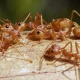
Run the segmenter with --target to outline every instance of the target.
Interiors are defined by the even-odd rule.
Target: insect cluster
[[[73,17],[73,14],[76,13],[79,17],[80,15],[77,11],[73,10],[71,15],[71,19],[63,18],[55,19],[51,21],[53,22],[48,23],[43,19],[42,15],[37,13],[34,20],[31,19],[30,13],[29,12],[26,18],[23,22],[19,22],[19,21],[14,24],[10,21],[7,19],[0,19],[0,21],[2,24],[0,27],[0,52],[2,52],[3,57],[6,50],[8,50],[9,47],[12,46],[18,42],[21,37],[22,39],[21,33],[22,31],[30,29],[30,32],[26,34],[26,38],[33,41],[39,41],[39,42],[44,39],[47,40],[52,40],[52,43],[50,43],[51,47],[49,48],[47,47],[44,52],[45,52],[40,59],[39,71],[40,69],[41,71],[42,64],[42,60],[45,56],[50,58],[55,57],[57,56],[55,55],[60,55],[60,58],[59,59],[64,56],[64,58],[68,60],[72,60],[73,57],[74,59],[74,66],[76,66],[76,62],[77,64],[80,59],[80,57],[79,53],[78,48],[80,48],[77,42],[75,42],[76,52],[77,53],[73,53],[72,50],[72,42],[70,42],[66,43],[64,47],[63,48],[56,44],[53,44],[53,42],[55,42],[59,40],[62,41],[66,41],[64,42],[68,41],[68,39],[73,37],[77,39],[78,38],[80,38],[80,27],[76,22],[72,21]],[[67,51],[66,48],[70,43],[70,51]],[[57,60],[56,60],[52,63],[54,64]],[[33,62],[29,60],[27,60],[30,62]],[[76,69],[75,72],[76,74]],[[77,76],[76,79],[77,80]]]

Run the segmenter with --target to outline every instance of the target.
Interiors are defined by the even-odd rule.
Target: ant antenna
[[[41,25],[43,29],[43,19],[41,14]]]
[[[47,22],[42,18],[42,20],[47,25]],[[40,17],[40,15],[38,13],[37,14]],[[41,16],[42,16],[42,15]]]
[[[5,23],[1,18],[0,21],[0,22]]]
[[[30,17],[30,13],[28,13],[28,15],[24,21],[22,22],[26,22],[26,20]]]

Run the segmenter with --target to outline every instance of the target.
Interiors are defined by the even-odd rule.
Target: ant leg
[[[23,40],[20,40],[16,43],[19,44],[23,44],[21,45],[25,46],[24,41],[25,40],[21,37],[23,36],[19,37]]]
[[[41,25],[43,29],[43,19],[41,14]]]
[[[70,51],[72,54],[72,43],[70,41]]]
[[[17,48],[16,48],[12,45],[13,48],[22,56],[23,56]],[[30,62],[31,64],[32,62],[32,60],[26,59],[23,60]]]
[[[76,50],[78,55],[79,53],[78,47],[79,49],[80,47],[76,41],[75,43]]]
[[[42,21],[47,25],[47,23],[42,17]],[[37,13],[36,15],[39,17],[40,17],[40,14]]]
[[[74,67],[75,71],[76,80],[78,80],[77,77],[76,66],[76,62],[79,60],[75,57],[74,63]],[[75,45],[76,49],[78,55],[79,53],[78,47],[79,48],[80,47],[77,42],[75,42]]]
[[[66,42],[66,38],[62,31],[60,31],[61,35],[61,39]]]
[[[75,10],[73,10],[71,16],[71,22],[73,18],[73,14],[76,13],[80,18],[80,14]]]
[[[45,52],[51,44],[54,45],[51,43],[54,43],[54,41],[50,42],[49,45],[45,48]]]
[[[77,77],[76,66],[77,65],[75,65],[78,60],[78,59],[75,58],[74,62],[74,66],[75,72],[76,80],[78,80]],[[78,48],[80,48],[80,47],[76,41],[75,43],[77,54],[79,54],[79,52]]]
[[[1,18],[0,21],[0,22],[5,23]]]
[[[72,80],[67,76],[63,73],[67,71],[72,68],[74,67],[72,65],[71,67],[63,71],[62,73],[67,79]]]
[[[2,19],[3,21],[11,23],[12,22],[7,19]]]
[[[79,27],[80,25],[75,22],[73,22],[73,24],[75,27]]]
[[[42,65],[42,60],[43,62],[44,54],[40,59],[40,65],[38,70],[40,70]],[[45,54],[45,52],[49,46],[50,45],[55,41],[52,41],[46,48],[44,52]]]
[[[16,23],[18,23],[23,17],[27,16],[25,20],[22,22],[26,22],[26,20],[30,17],[30,13],[28,13],[26,14],[19,19],[18,19]]]
[[[53,64],[60,59],[62,59],[60,58],[64,55],[61,55],[60,57],[53,62],[51,63],[47,63],[47,65],[52,65]]]
[[[74,60],[74,66],[75,72],[76,80],[78,80],[77,77],[76,65],[76,60]]]
[[[69,42],[61,49],[65,49],[70,43],[70,50],[72,53],[72,44],[73,43]]]
[[[41,25],[43,25],[43,19],[41,14]]]
[[[56,67],[60,66],[65,65],[68,63],[66,62],[63,64],[55,66]]]
[[[53,40],[56,40],[56,34],[54,30],[53,26],[51,26],[52,30],[52,36]]]
[[[80,14],[75,10],[73,10],[71,16],[71,25],[69,29],[66,34],[70,34],[68,35],[70,36],[72,29],[72,25],[78,26],[79,25],[74,23],[76,22],[72,22],[73,16],[74,12],[75,13],[80,17]]]
[[[42,64],[44,58],[44,54],[40,59],[39,66],[38,70],[41,70]]]

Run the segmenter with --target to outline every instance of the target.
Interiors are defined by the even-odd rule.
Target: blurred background
[[[70,19],[70,17],[73,9],[74,10],[75,10],[79,12],[80,14],[80,1],[78,0],[0,0],[0,18],[8,19],[14,23],[23,16],[29,12],[30,12],[32,17],[34,17],[36,13],[40,13],[42,14],[44,19],[48,22],[52,21],[52,19],[62,18],[65,17]],[[73,20],[78,22],[79,24],[80,22],[80,17],[76,15],[74,15],[74,19]]]

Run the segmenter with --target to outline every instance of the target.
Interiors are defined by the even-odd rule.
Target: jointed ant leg
[[[44,58],[44,54],[40,59],[39,66],[38,70],[41,70],[42,64]]]
[[[68,63],[66,62],[63,64],[61,64],[54,67],[56,67],[60,66],[65,65]]]
[[[64,74],[64,72],[68,71],[70,69],[74,67],[72,65],[71,67],[67,69],[62,72],[63,75],[70,80],[71,80],[69,77]]]
[[[69,42],[61,49],[65,49],[70,43],[70,52],[72,52],[72,44],[73,43]]]
[[[0,21],[0,22],[5,23],[1,18]]]
[[[71,22],[73,18],[73,14],[76,13],[80,18],[80,14],[75,10],[73,10],[71,16]]]
[[[53,40],[56,40],[56,34],[54,29],[53,26],[51,26],[52,30],[52,36]]]
[[[79,49],[80,47],[76,41],[75,43],[76,50],[78,55],[79,53],[78,47]]]
[[[41,25],[43,28],[43,19],[41,14]]]
[[[53,62],[51,63],[47,63],[47,65],[52,65],[53,64],[60,59],[61,59],[61,57],[64,55],[61,55],[60,58],[57,59]]]
[[[74,59],[74,68],[75,72],[76,80],[78,80],[77,77],[76,66],[76,61]]]
[[[60,31],[62,38],[62,40],[66,41],[66,37],[65,36],[62,32],[63,31]]]
[[[16,48],[12,45],[13,48],[22,56],[23,56],[17,48]],[[30,62],[31,64],[32,62],[32,60],[26,59],[23,60]]]
[[[42,17],[42,21],[47,25],[47,23]],[[37,16],[40,17],[40,14],[37,13]]]

